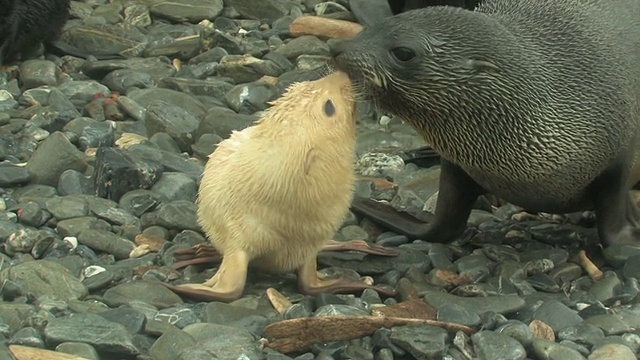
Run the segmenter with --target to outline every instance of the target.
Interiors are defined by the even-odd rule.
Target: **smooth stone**
[[[148,136],[152,136],[157,133],[162,132],[167,133],[176,143],[182,152],[186,152],[194,142],[194,133],[199,125],[198,119],[182,108],[164,101],[158,100],[149,104],[146,115],[145,124]]]
[[[188,22],[197,23],[206,19],[214,19],[220,15],[223,9],[223,0],[200,0],[196,3],[189,0],[173,0],[169,2],[162,0],[146,0],[146,4],[149,8],[151,14],[178,22]]]
[[[229,109],[219,108],[213,108],[208,111],[206,116],[201,120],[197,129],[194,135],[197,138],[212,133],[217,135],[224,139],[228,138],[231,134],[232,131],[239,131],[254,124],[258,119],[258,117],[254,115],[238,114]]]
[[[63,220],[67,219],[87,216],[89,212],[89,206],[86,201],[80,198],[72,196],[65,196],[61,197],[55,197],[46,201],[46,210],[50,212],[57,220]]]
[[[27,164],[27,169],[31,176],[31,181],[35,183],[53,186],[57,186],[60,175],[65,171],[69,169],[84,172],[87,166],[84,154],[77,150],[75,146],[69,142],[69,140],[62,132],[55,132],[40,143],[38,147]]]
[[[18,166],[11,164],[0,164],[0,187],[12,187],[27,183],[31,180],[31,176],[27,168],[23,166]]]
[[[79,243],[83,244],[93,249],[105,252],[114,255],[116,259],[125,259],[129,258],[129,255],[136,246],[133,242],[107,231],[89,229],[87,230],[82,230],[77,236]]]
[[[506,335],[490,331],[481,331],[472,335],[471,338],[476,354],[480,359],[503,360],[524,360],[527,355],[526,351],[522,345],[516,340]]]
[[[618,344],[607,344],[597,348],[589,355],[588,360],[613,360],[611,359],[620,360],[636,360],[637,358],[630,349],[626,346]]]
[[[86,216],[88,217],[82,217],[63,220],[57,223],[56,229],[62,238],[70,236],[77,236],[81,231],[90,229],[106,231],[111,231],[111,225],[107,222],[103,220],[92,217]]]
[[[22,328],[15,333],[13,335],[9,341],[10,344],[15,345],[19,345],[31,347],[36,348],[45,348],[45,344],[39,333],[35,328],[29,326]]]
[[[151,188],[151,190],[163,196],[169,201],[183,200],[193,202],[195,202],[198,188],[195,180],[184,174],[177,172],[165,172]]]
[[[115,307],[129,304],[133,301],[141,301],[152,305],[160,309],[166,308],[174,305],[183,303],[182,299],[176,294],[172,292],[164,286],[159,283],[140,281],[131,281],[133,282],[119,284],[107,290],[103,296],[103,301],[111,307]]]
[[[509,320],[504,324],[500,325],[494,332],[507,335],[515,339],[521,343],[525,348],[529,348],[534,338],[534,335],[530,327],[526,324],[522,322],[515,320]]]
[[[441,307],[437,311],[437,320],[441,321],[454,323],[468,326],[473,327],[478,325],[481,321],[480,317],[475,313],[454,303],[455,304],[447,304]]]
[[[212,301],[205,306],[203,317],[207,323],[226,325],[239,321],[247,317],[255,315],[268,315],[258,310],[248,308],[215,301]]]
[[[449,304],[457,304],[463,308],[471,310],[480,315],[483,313],[491,311],[499,314],[512,313],[522,309],[525,305],[525,300],[516,295],[509,295],[482,297],[461,297],[438,291],[425,291],[423,298],[425,301],[437,309]]]
[[[551,341],[543,339],[535,339],[533,342],[533,351],[539,360],[585,360],[585,357],[576,350],[566,346],[561,345]]]
[[[59,195],[63,196],[72,195],[86,194],[90,192],[88,179],[81,172],[71,169],[65,171],[60,175],[57,187]]]
[[[147,213],[142,216],[143,227],[147,227],[153,225],[164,227],[168,229],[201,231],[200,225],[197,221],[196,213],[197,209],[195,204],[193,202],[182,200],[177,200],[175,201],[161,204],[155,211]]]
[[[446,343],[448,339],[448,334],[444,329],[437,327],[426,325],[408,325],[392,327],[390,337],[392,342],[404,350],[410,353],[414,358],[422,360],[440,358],[443,356],[446,350]]]
[[[56,346],[55,351],[72,355],[81,357],[90,360],[101,360],[95,348],[89,344],[78,342],[63,342]]]
[[[25,90],[36,88],[42,86],[55,86],[58,84],[57,71],[57,66],[52,61],[35,59],[32,59],[21,62],[20,66],[20,82]]]
[[[46,260],[36,260],[19,264],[1,271],[0,274],[0,284],[9,279],[19,285],[23,290],[32,294],[37,298],[43,295],[50,295],[62,300],[76,299],[80,299],[86,296],[88,292],[87,288],[62,265],[52,261]]]
[[[594,283],[589,290],[588,293],[592,295],[601,302],[605,302],[610,299],[616,296],[622,284],[616,273],[612,271],[606,271],[604,277],[598,281],[594,282]]]
[[[65,342],[83,342],[91,345],[99,351],[106,351],[129,355],[135,355],[139,354],[139,350],[134,346],[132,336],[123,325],[109,321],[98,315],[86,313],[78,313],[71,316],[67,316],[51,319],[44,329],[44,335],[48,344],[55,346]]]
[[[197,342],[194,348],[199,349],[218,356],[221,359],[235,359],[242,358],[255,359],[259,360],[263,358],[262,352],[258,349],[258,345],[253,336],[248,331],[241,329],[224,325],[205,323],[197,323],[185,327],[184,331],[194,337]],[[190,355],[190,350],[184,350],[181,354],[180,359],[193,359]]]
[[[576,325],[565,327],[558,331],[558,339],[563,340],[569,340],[579,344],[591,347],[600,341],[605,337],[603,330],[597,326],[588,322],[583,322]]]
[[[156,340],[149,350],[149,354],[156,360],[172,360],[177,359],[180,353],[184,350],[193,348],[196,343],[195,339],[189,334],[184,331],[177,329],[171,329],[166,332]]]
[[[143,107],[146,108],[152,103],[159,100],[169,103],[182,108],[196,118],[200,118],[208,112],[206,108],[202,102],[192,95],[170,89],[160,88],[152,88],[150,89],[141,89],[129,92],[127,95],[131,100]]]
[[[580,324],[583,320],[576,311],[571,309],[559,301],[555,300],[551,300],[543,303],[533,314],[533,318],[542,321],[548,325],[556,332],[557,332],[566,327],[573,326]]]
[[[187,326],[199,321],[197,316],[192,309],[182,306],[174,306],[176,307],[171,307],[160,310],[154,315],[154,320],[163,321],[167,322],[181,329]]]
[[[118,323],[124,326],[131,335],[140,333],[144,330],[147,319],[144,313],[135,309],[120,307],[121,308],[111,309],[97,314],[108,320],[112,322]]]
[[[265,19],[276,20],[288,14],[290,6],[289,1],[285,0],[274,0],[257,2],[250,0],[229,0],[228,2],[243,18],[250,19]]]
[[[585,322],[596,326],[600,328],[606,336],[617,335],[632,332],[635,330],[635,327],[629,324],[627,324],[623,317],[617,314],[606,314],[602,315],[598,315],[592,316],[585,320]]]

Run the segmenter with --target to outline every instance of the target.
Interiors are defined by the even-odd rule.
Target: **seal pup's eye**
[[[406,47],[397,47],[390,50],[391,54],[398,60],[402,62],[406,62],[412,60],[416,56],[415,52],[411,49]]]
[[[324,105],[324,111],[326,115],[330,117],[334,115],[335,113],[335,108],[332,101],[331,100],[327,100]]]

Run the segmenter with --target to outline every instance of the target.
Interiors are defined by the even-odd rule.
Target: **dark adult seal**
[[[475,11],[450,7],[433,7],[410,11],[386,18],[369,27],[334,52],[336,66],[348,73],[356,85],[384,111],[394,113],[413,125],[442,156],[439,198],[433,219],[424,230],[411,234],[429,241],[448,241],[463,231],[474,202],[479,195],[488,192],[531,211],[565,213],[594,208],[601,242],[606,246],[616,243],[640,243],[640,215],[627,190],[640,180],[638,132],[640,120],[640,1],[634,0],[484,0]]]
[[[70,55],[86,58],[90,55],[59,39],[62,29],[69,18],[69,0],[0,0],[0,65],[14,62],[18,60],[24,60],[36,55],[42,43],[48,52],[59,56]],[[95,58],[102,59],[124,58],[118,54],[94,54]]]
[[[54,41],[60,34],[62,28],[69,17],[69,0],[0,0],[0,63],[7,63],[35,52],[42,42]]]

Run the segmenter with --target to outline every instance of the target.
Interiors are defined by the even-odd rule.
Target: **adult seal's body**
[[[435,7],[407,12],[385,19],[363,31],[347,44],[333,50],[337,67],[349,73],[354,83],[382,109],[396,114],[414,126],[443,157],[440,181],[440,192],[433,221],[424,230],[411,234],[429,241],[447,241],[463,231],[475,199],[486,191],[531,211],[563,213],[595,208],[599,235],[603,244],[638,243],[640,216],[628,193],[631,186],[640,180],[638,135],[640,119],[640,1],[634,0],[486,0],[474,11],[448,7]]]

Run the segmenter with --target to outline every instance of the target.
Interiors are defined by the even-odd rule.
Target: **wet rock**
[[[106,291],[103,298],[105,302],[112,307],[116,307],[129,304],[133,301],[141,301],[152,305],[162,309],[173,305],[183,303],[182,299],[162,285],[158,283],[138,281],[124,283],[111,288]]]
[[[70,169],[82,172],[86,169],[87,165],[84,155],[73,146],[62,132],[55,132],[48,137],[40,144],[27,164],[27,169],[30,173],[32,182],[39,184],[49,185],[53,186],[57,185],[60,175],[65,171]]]
[[[118,354],[129,355],[137,355],[140,351],[134,346],[132,337],[123,325],[113,322],[107,320],[101,316],[94,314],[73,314],[75,315],[56,318],[52,319],[47,325],[44,330],[44,335],[48,344],[55,346],[65,342],[83,342],[91,345],[99,351],[105,351]]]
[[[39,260],[26,262],[4,270],[0,274],[0,284],[6,280],[11,280],[20,286],[24,291],[32,294],[37,297],[44,295],[52,295],[57,298],[62,300],[75,299],[80,299],[87,295],[88,292],[85,286],[63,266],[55,262],[47,260]]]
[[[176,143],[179,147],[181,151],[188,151],[194,142],[194,138],[193,134],[198,127],[199,123],[198,119],[193,116],[181,108],[162,101],[157,101],[150,104],[147,110],[145,122],[148,137],[160,132],[167,133]]]
[[[98,196],[104,197],[112,200],[117,201],[127,192],[135,189],[146,188],[150,188],[162,174],[163,168],[157,164],[140,161],[131,156],[124,150],[112,148],[99,148],[96,157],[96,163],[93,176],[95,189]]]
[[[203,0],[196,3],[186,0],[176,0],[169,2],[158,0],[147,0],[146,4],[149,8],[150,12],[154,15],[178,22],[184,22],[186,21],[194,23],[207,19],[215,19],[223,10],[223,0]]]
[[[517,359],[524,360],[527,354],[523,346],[516,340],[508,336],[490,331],[481,331],[471,336],[476,354],[479,358],[486,359],[504,360]]]
[[[425,325],[415,326],[411,325],[405,326],[398,326],[391,329],[390,337],[394,344],[408,352],[417,359],[430,359],[439,358],[443,356],[446,349],[446,342],[448,339],[448,334],[444,329],[437,327]]]

